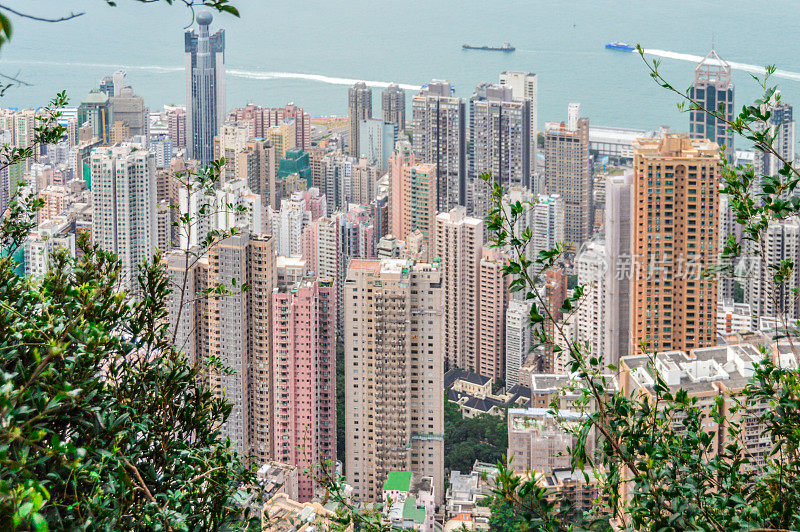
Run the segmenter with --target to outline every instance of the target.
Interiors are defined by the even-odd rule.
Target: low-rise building
[[[257,472],[257,480],[262,489],[264,494],[264,498],[268,499],[280,493],[286,494],[289,499],[297,500],[298,496],[298,470],[297,466],[271,461],[262,465]]]
[[[577,439],[569,431],[570,427],[581,422],[587,414],[572,410],[561,410],[556,414],[545,408],[532,408],[522,409],[508,409],[508,448],[507,452],[508,468],[518,473],[534,472],[548,474],[555,470],[570,467],[569,449],[574,447]],[[593,446],[593,441],[591,437],[589,445]]]
[[[331,502],[324,504],[315,501],[301,503],[291,498],[285,493],[278,493],[265,504],[262,514],[262,532],[283,532],[287,531],[300,532],[319,532],[330,530],[336,522],[336,504]],[[353,525],[349,524],[344,530],[349,532],[354,530]]]
[[[471,418],[481,414],[489,414],[499,416],[504,415],[507,408],[511,406],[524,406],[530,402],[530,390],[527,386],[519,385],[512,386],[504,392],[496,394],[492,392],[492,380],[488,377],[470,371],[454,368],[445,373],[445,387],[449,401],[458,404],[463,417]]]
[[[752,310],[749,304],[743,303],[735,303],[729,298],[724,300],[719,300],[717,314],[717,334],[722,335],[726,335],[736,333],[745,333],[752,330]]]
[[[465,473],[458,471],[450,471],[449,483],[445,497],[446,505],[445,511],[447,520],[454,519],[464,522],[471,522],[476,520],[475,508],[480,508],[479,504],[482,500],[491,495],[495,485],[494,481],[498,473],[497,467],[491,464],[476,461],[471,472]]]
[[[431,477],[416,475],[409,471],[391,471],[388,475],[383,487],[384,518],[394,529],[409,530],[424,532],[433,532],[436,525],[435,520],[436,506],[435,502],[434,483]]]
[[[723,402],[718,406],[724,412],[731,412],[736,403],[736,397],[747,384],[754,373],[754,365],[769,356],[777,363],[785,367],[797,367],[797,358],[791,346],[773,343],[764,354],[757,346],[769,343],[756,341],[752,343],[738,343],[693,349],[688,352],[678,351],[660,352],[654,355],[634,355],[621,358],[620,382],[623,392],[628,396],[635,394],[655,400],[654,384],[657,372],[673,392],[679,389],[686,391],[690,398],[697,398],[697,405],[706,415],[703,425],[705,430],[713,436],[715,451],[720,453],[729,442],[728,424],[716,422],[710,414],[712,408],[719,401]],[[763,463],[763,457],[771,447],[768,435],[763,434],[765,426],[756,419],[765,407],[754,406],[746,413],[741,411],[728,418],[728,422],[742,415],[748,416],[748,422],[743,424],[740,441],[746,445],[746,451],[758,463]],[[682,426],[676,421],[675,428],[679,431]]]

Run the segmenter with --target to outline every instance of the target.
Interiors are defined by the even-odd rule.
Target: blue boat
[[[621,42],[613,42],[605,45],[605,48],[608,49],[623,51],[630,52],[635,51],[636,47],[627,43]]]

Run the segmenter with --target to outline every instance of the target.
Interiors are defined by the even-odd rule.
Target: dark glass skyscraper
[[[201,12],[197,17],[199,31],[189,30],[185,33],[187,127],[189,134],[187,140],[187,148],[188,156],[205,164],[214,158],[214,138],[226,117],[224,51],[225,45],[224,30],[219,30],[213,35],[209,35],[209,27],[213,19],[209,12]]]
[[[730,121],[733,119],[734,91],[730,65],[719,56],[713,48],[708,55],[697,65],[690,96],[707,110],[717,112],[721,109],[726,119]],[[699,109],[690,111],[690,138],[705,138],[721,146],[726,145],[726,156],[730,159],[734,156],[733,134],[722,120]]]

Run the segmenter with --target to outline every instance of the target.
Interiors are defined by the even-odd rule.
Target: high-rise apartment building
[[[124,144],[119,146],[93,149],[90,160],[92,189],[92,241],[106,250],[115,252],[121,262],[121,279],[123,288],[136,290],[136,278],[138,268],[144,259],[151,259],[157,243],[156,210],[156,181],[155,158],[144,146]]]
[[[362,120],[367,120],[372,118],[372,89],[363,82],[356,82],[349,90],[348,98],[349,120],[349,146],[348,151],[350,155],[357,158],[362,155],[360,143],[360,125]]]
[[[221,124],[219,130],[219,134],[214,137],[214,145],[213,160],[225,159],[225,166],[222,170],[221,180],[233,179],[237,172],[237,155],[244,150],[250,137],[248,128],[244,125],[230,124]]]
[[[410,193],[404,189],[406,182],[404,178],[405,169],[415,165],[417,161],[412,150],[411,144],[407,141],[403,140],[397,143],[393,154],[390,159],[389,164],[390,167],[389,216],[390,233],[397,238],[402,238],[403,232],[403,199]]]
[[[511,278],[503,276],[503,268],[508,262],[499,249],[484,247],[479,267],[479,281],[477,290],[479,301],[477,372],[496,381],[505,377],[505,319],[510,297],[509,288]]]
[[[297,191],[290,198],[281,200],[281,208],[278,212],[269,209],[271,221],[271,232],[275,239],[275,247],[278,255],[286,256],[297,255],[301,253],[301,240],[303,231],[312,221],[312,213],[308,210],[303,193]]]
[[[272,331],[273,417],[274,461],[311,469],[336,460],[336,300],[333,280],[313,280],[276,288],[272,301]],[[315,482],[310,474],[301,474],[298,483],[300,501],[310,501],[315,493]]]
[[[607,300],[604,336],[605,342],[606,363],[617,365],[619,357],[628,355],[630,344],[632,254],[631,253],[632,238],[632,188],[633,172],[629,171],[621,176],[607,177],[606,182],[606,199],[604,220],[605,230],[605,254],[607,266],[605,274],[606,300]]]
[[[768,130],[773,140],[772,146],[782,158],[790,163],[794,163],[795,155],[795,122],[793,118],[793,107],[788,103],[781,101],[767,106],[771,116],[766,124],[757,124],[761,130]],[[753,163],[756,174],[763,174],[771,176],[777,175],[783,164],[777,156],[770,153],[766,153],[755,150]],[[758,189],[755,193],[762,192]]]
[[[631,348],[637,349],[641,341],[647,341],[649,348],[657,351],[686,350],[716,345],[715,327],[717,304],[717,291],[713,279],[703,278],[701,273],[717,260],[718,238],[719,178],[717,144],[704,139],[691,139],[677,134],[665,134],[661,139],[640,139],[634,142],[634,160],[632,242],[634,272],[631,285]]]
[[[272,302],[276,272],[273,238],[253,235],[245,229],[241,234],[226,239],[212,246],[205,257],[193,264],[187,272],[184,268],[184,252],[172,251],[165,258],[173,282],[173,291],[169,301],[170,325],[178,328],[176,345],[184,349],[192,360],[202,361],[215,357],[234,372],[211,372],[207,377],[211,390],[233,404],[233,410],[220,430],[234,441],[237,450],[254,463],[265,463],[273,457],[273,425],[271,333],[273,329]],[[249,285],[249,291],[233,290],[228,294],[199,297],[208,289],[222,285],[229,287]],[[183,275],[187,275],[186,288],[182,294]]]
[[[765,231],[762,241],[763,247],[748,240],[743,245],[744,251],[739,265],[743,280],[745,295],[744,303],[749,304],[751,308],[752,322],[751,326],[755,331],[759,326],[759,317],[777,320],[780,324],[784,318],[790,326],[800,317],[800,302],[797,297],[797,291],[800,287],[800,276],[795,268],[785,282],[776,285],[773,279],[775,272],[769,265],[779,264],[785,260],[792,261],[795,265],[800,264],[800,220],[795,217],[789,219],[771,222]]]
[[[538,116],[537,112],[538,104],[538,79],[536,74],[527,72],[513,71],[505,71],[500,74],[499,79],[500,85],[511,88],[514,99],[519,100],[528,101],[530,109],[530,148],[529,152],[530,156],[530,173],[536,172],[536,155],[538,147]]]
[[[167,118],[168,134],[172,142],[174,148],[186,148],[187,144],[187,131],[186,110],[183,108],[177,108],[167,112]]]
[[[113,121],[112,128],[114,142],[121,142],[135,136],[147,136],[149,131],[149,111],[144,102],[144,98],[134,93],[132,87],[124,87],[117,91],[116,95],[110,98],[110,103],[112,111],[111,116]]]
[[[322,158],[322,167],[323,175],[321,191],[325,196],[328,203],[328,212],[331,213],[338,211],[346,211],[352,198],[352,180],[354,168],[358,163],[358,159],[344,155],[339,152],[335,152],[327,155]]]
[[[589,239],[593,228],[592,170],[589,153],[589,119],[580,116],[580,104],[570,104],[567,122],[547,123],[545,127],[545,177],[547,194],[558,194],[563,202],[565,227],[565,240],[571,242],[577,250],[583,242]]]
[[[446,212],[457,205],[466,205],[467,196],[466,105],[463,99],[454,97],[452,85],[446,81],[434,80],[425,86],[412,100],[413,151],[418,160],[427,163],[433,164],[436,171],[436,192],[438,200],[437,211]]]
[[[350,203],[367,206],[375,199],[377,187],[379,168],[373,164],[369,163],[368,159],[362,157],[353,168],[351,186],[351,194]]]
[[[610,354],[605,351],[605,335],[607,328],[608,287],[606,285],[606,273],[608,266],[604,242],[590,241],[583,244],[575,259],[575,268],[578,278],[578,284],[584,288],[584,295],[579,304],[575,316],[575,340],[582,345],[587,345],[592,355],[603,359],[607,364]]]
[[[527,258],[535,261],[541,251],[547,251],[554,248],[557,243],[565,242],[564,231],[564,208],[560,195],[538,195],[523,187],[510,187],[503,197],[503,208],[510,217],[510,205],[520,203],[523,209],[514,228],[516,234],[520,234],[525,228],[530,228],[532,236],[525,250]],[[532,275],[536,276],[540,274],[541,266],[532,266]]]
[[[544,323],[544,330],[548,337],[557,345],[563,341],[556,325],[562,323],[564,316],[561,309],[567,294],[568,277],[561,268],[550,268],[545,272],[543,289],[544,297],[544,305],[547,318]],[[539,360],[537,365],[539,373],[561,373],[563,369],[563,362],[550,344],[546,344],[542,354],[543,358]]]
[[[345,381],[346,457],[345,470],[348,483],[353,486],[355,500],[374,503],[382,496],[381,486],[391,471],[407,471],[432,478],[438,503],[442,502],[444,479],[443,415],[444,407],[442,336],[441,280],[437,263],[429,264],[400,259],[354,260],[350,264],[345,285]]]
[[[472,371],[479,372],[480,298],[480,277],[485,228],[483,220],[466,216],[466,209],[462,207],[454,207],[450,212],[437,214],[435,221],[434,257],[441,260],[440,270],[443,290],[443,333],[442,341],[444,358],[449,368],[456,367]]]
[[[532,302],[523,300],[510,299],[506,313],[505,380],[507,387],[519,384],[519,372],[534,345],[533,329],[529,322],[529,318]]]
[[[469,161],[469,182],[472,188],[472,211],[474,216],[483,217],[491,210],[491,190],[493,184],[500,184],[505,187],[514,186],[528,187],[531,172],[530,163],[530,102],[526,100],[517,100],[512,97],[512,88],[483,83],[477,86],[470,100],[470,138]],[[486,172],[492,172],[488,184],[479,177]]]
[[[266,230],[261,196],[252,192],[244,179],[236,179],[225,183],[212,191],[203,190],[195,183],[188,187],[181,185],[178,190],[178,203],[181,213],[188,214],[193,222],[186,230],[178,231],[181,249],[186,249],[200,245],[211,231],[227,231],[233,228],[246,228],[255,234],[263,234]]]
[[[396,84],[392,83],[381,93],[382,113],[382,117],[383,121],[395,124],[398,131],[402,132],[406,127],[406,99],[405,90],[401,88]]]
[[[730,122],[734,116],[734,85],[732,81],[731,66],[719,56],[713,48],[695,68],[694,81],[690,90],[690,97],[708,111],[719,112],[722,105],[725,119]],[[690,137],[696,139],[705,139],[720,146],[726,146],[726,155],[731,161],[734,154],[734,136],[725,122],[701,109],[689,110],[690,120]]]
[[[276,156],[279,160],[285,158],[288,151],[296,147],[296,123],[294,119],[288,118],[275,125],[272,126],[267,129],[265,136],[276,151]]]
[[[228,121],[247,126],[251,137],[260,138],[267,138],[268,131],[272,126],[279,125],[287,119],[293,119],[295,126],[295,146],[307,152],[311,149],[311,119],[310,114],[290,101],[285,107],[271,108],[261,107],[250,103],[244,107],[233,109],[228,116]]]
[[[398,132],[396,124],[379,119],[365,119],[360,122],[359,127],[359,146],[360,152],[359,157],[364,157],[372,164],[376,165],[382,169],[388,168],[388,162],[394,150]]]
[[[403,184],[402,189],[404,193],[402,200],[402,228],[400,237],[406,239],[411,232],[420,231],[425,242],[429,244],[432,237],[437,209],[437,185],[436,166],[432,164],[418,164],[410,167],[404,167],[403,174]]]
[[[187,153],[188,157],[195,159],[206,165],[214,158],[214,138],[225,121],[226,109],[225,62],[224,58],[225,40],[224,30],[219,30],[213,35],[208,34],[213,18],[209,12],[205,11],[197,14],[198,32],[191,29],[185,32]]]
[[[98,139],[100,143],[106,145],[111,142],[112,120],[112,108],[110,100],[106,94],[96,89],[94,89],[87,95],[78,107],[78,123],[81,125],[88,124],[90,128],[93,138]]]

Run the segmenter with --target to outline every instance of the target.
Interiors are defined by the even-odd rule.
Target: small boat
[[[608,49],[631,52],[635,50],[636,47],[627,43],[621,42],[613,42],[605,45],[605,48]]]
[[[506,42],[502,46],[498,47],[484,46],[477,46],[466,44],[462,44],[462,49],[467,50],[473,50],[494,51],[511,52],[515,51],[515,47],[510,44],[511,43]]]

